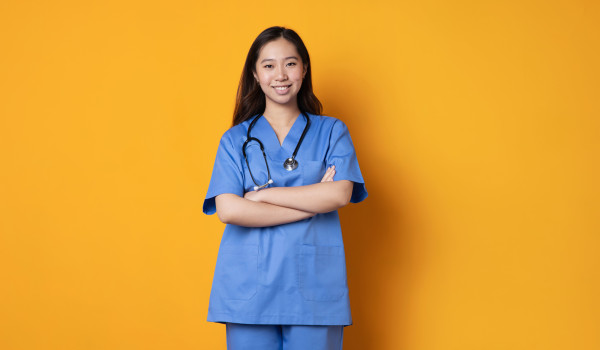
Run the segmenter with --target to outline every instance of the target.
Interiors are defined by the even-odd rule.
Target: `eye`
[[[264,68],[269,68],[273,66],[269,64],[267,65],[265,65]]]
[[[296,65],[296,63],[294,62],[289,62],[288,65]]]

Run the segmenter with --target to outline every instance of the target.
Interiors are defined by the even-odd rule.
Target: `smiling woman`
[[[262,32],[256,39],[249,50],[238,88],[232,127],[224,133],[221,139],[203,209],[206,214],[216,214],[226,225],[220,245],[210,298],[208,321],[226,324],[228,349],[341,349],[344,326],[352,325],[349,301],[343,240],[337,209],[351,202],[357,203],[365,199],[367,194],[352,141],[346,125],[339,119],[321,115],[321,104],[313,92],[308,51],[300,38],[293,30],[280,27],[271,27]]]

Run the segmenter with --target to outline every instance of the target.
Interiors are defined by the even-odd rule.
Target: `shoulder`
[[[320,115],[308,113],[309,116],[311,120],[311,123],[313,123],[325,125],[333,125],[336,121],[342,121],[334,117],[325,115]]]
[[[323,115],[309,114],[310,119],[311,117],[311,124],[314,124],[321,128],[330,130],[334,128],[346,128],[345,124],[342,120],[332,116]]]
[[[225,146],[235,146],[239,144],[243,144],[246,139],[248,126],[251,121],[247,120],[237,125],[231,127],[222,134],[220,141],[221,144]]]
[[[311,128],[313,123],[316,129],[320,130],[322,134],[323,133],[327,133],[330,137],[341,134],[348,133],[348,129],[346,124],[340,119],[332,116],[321,115],[309,114],[311,121]]]

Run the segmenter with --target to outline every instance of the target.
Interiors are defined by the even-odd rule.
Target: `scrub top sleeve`
[[[210,182],[204,202],[203,207],[203,213],[210,215],[214,214],[216,211],[215,197],[220,194],[227,193],[231,193],[243,197],[244,193],[243,182],[243,172],[240,164],[241,158],[240,154],[241,150],[234,149],[233,144],[226,133],[221,138],[217,152]]]
[[[334,181],[341,180],[349,180],[355,183],[350,201],[354,203],[360,202],[366,198],[368,194],[365,187],[364,181],[359,166],[356,154],[347,126],[340,120],[336,120],[332,128],[329,148],[326,157],[327,167],[335,164],[335,170]]]

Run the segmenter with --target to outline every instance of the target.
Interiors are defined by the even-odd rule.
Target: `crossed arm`
[[[335,210],[348,204],[352,194],[353,182],[346,180],[334,181],[335,167],[328,168],[321,182],[309,185],[292,187],[274,187],[246,193],[243,198],[234,194],[227,193],[216,196],[215,201],[218,218],[224,223],[250,227],[261,227],[278,225],[297,221],[311,217],[318,213],[325,213]]]

